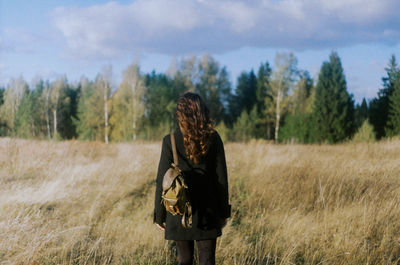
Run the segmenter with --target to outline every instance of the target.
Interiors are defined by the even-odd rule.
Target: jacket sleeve
[[[218,133],[217,134],[216,145],[217,149],[216,158],[216,163],[217,185],[217,190],[219,198],[219,203],[218,207],[219,217],[222,218],[229,218],[231,214],[231,205],[229,204],[228,181],[226,161],[225,157],[224,146],[222,141]]]
[[[166,211],[163,204],[161,203],[162,187],[163,176],[170,166],[172,162],[172,153],[170,145],[168,140],[168,136],[163,137],[162,147],[160,160],[159,162],[157,175],[156,180],[155,204],[154,207],[154,217],[153,222],[160,224],[164,223],[166,220]]]

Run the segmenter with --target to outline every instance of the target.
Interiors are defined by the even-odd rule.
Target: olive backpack
[[[163,181],[162,185],[163,191],[161,200],[167,211],[174,215],[182,215],[181,223],[183,227],[188,228],[192,227],[192,208],[189,197],[188,187],[185,182],[183,172],[179,169],[178,164],[178,159],[177,154],[174,134],[172,132],[170,135],[174,162],[172,163],[170,168],[166,172],[163,177]]]

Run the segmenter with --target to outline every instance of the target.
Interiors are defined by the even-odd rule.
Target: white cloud
[[[388,0],[384,1],[378,0],[334,0],[336,1],[328,0],[318,1],[321,5],[322,10],[327,14],[333,14],[339,18],[343,22],[355,23],[364,24],[378,23],[382,20],[387,19],[387,16],[395,16],[397,3],[395,3],[399,1],[393,0]]]
[[[141,52],[156,52],[170,54],[207,51],[212,52],[223,52],[247,46],[299,49],[316,48],[335,48],[346,45],[376,42],[393,44],[400,42],[400,21],[396,13],[400,8],[400,1],[394,0],[274,0],[252,0],[248,1],[230,0],[213,1],[207,0],[137,0],[125,6],[116,2],[82,8],[74,7],[60,7],[53,11],[51,15],[55,26],[60,30],[66,40],[69,52],[79,57],[88,57],[107,58]]]
[[[24,29],[8,27],[1,29],[0,46],[2,52],[13,53],[31,54],[34,53],[35,47],[47,41],[49,41],[49,37],[42,35],[36,34]]]
[[[172,29],[180,31],[185,31],[190,30],[198,26],[205,24],[202,20],[204,17],[198,9],[196,9],[196,4],[192,2],[185,0],[166,1],[162,0],[154,0],[150,1],[138,1],[130,5],[130,14],[136,19],[134,20],[142,26],[140,27],[146,28],[151,31],[158,31]]]

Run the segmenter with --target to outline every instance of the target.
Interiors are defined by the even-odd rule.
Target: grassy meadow
[[[336,145],[279,145],[258,141],[247,143],[226,143],[225,148],[228,167],[232,215],[222,237],[217,242],[217,264],[400,264],[400,141],[393,140],[375,143],[351,143]],[[176,264],[174,244],[163,240],[163,234],[152,222],[156,171],[160,155],[161,143],[115,143],[107,145],[99,142],[86,142],[72,141],[56,142],[0,138],[0,264]]]

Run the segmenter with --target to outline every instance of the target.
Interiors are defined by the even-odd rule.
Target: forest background
[[[227,68],[221,65],[209,54],[174,59],[166,73],[153,71],[149,73],[143,73],[137,60],[124,69],[122,83],[113,85],[113,73],[111,65],[104,66],[93,81],[83,76],[79,82],[69,82],[65,75],[51,82],[43,79],[37,80],[30,85],[21,77],[10,80],[6,87],[0,88],[0,136],[8,136],[32,139],[76,139],[105,141],[158,140],[176,127],[175,111],[178,96],[187,91],[193,91],[200,94],[208,104],[216,127],[224,140],[235,141],[247,141],[251,139],[263,139],[278,142],[317,143],[334,143],[352,140],[359,141],[372,141],[386,137],[392,137],[400,134],[400,69],[393,54],[387,65],[386,75],[382,77],[382,86],[375,98],[368,100],[364,98],[360,104],[355,104],[353,97],[347,90],[346,78],[338,53],[333,51],[328,60],[322,63],[317,80],[313,80],[307,70],[298,69],[296,55],[287,52],[277,53],[273,65],[266,61],[260,64],[258,69],[245,70],[238,76],[235,88],[231,84]]]

